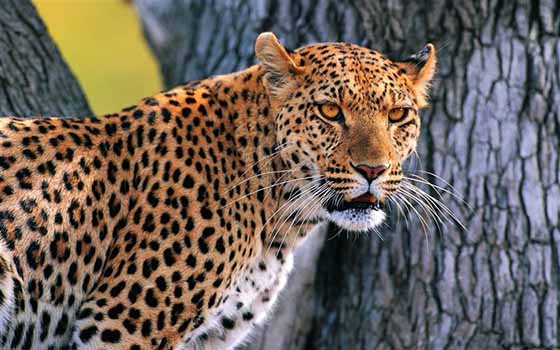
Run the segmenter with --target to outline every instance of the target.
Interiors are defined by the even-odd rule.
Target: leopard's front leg
[[[270,314],[272,309],[278,298],[279,294],[286,284],[288,276],[293,266],[293,258],[292,253],[287,253],[283,251],[271,251],[266,258],[261,259],[253,266],[247,269],[246,273],[241,277],[221,309],[216,315],[214,325],[202,333],[187,339],[184,345],[179,349],[190,350],[215,350],[234,349],[248,339],[252,330],[257,326],[263,323]]]
[[[11,258],[1,239],[0,240],[0,348],[9,348],[15,339],[8,339],[8,337],[3,337],[3,331],[7,330],[15,324],[12,321],[19,309],[16,304],[23,302],[23,294],[24,290],[22,286],[22,281],[11,262]],[[17,339],[18,343],[21,339]]]

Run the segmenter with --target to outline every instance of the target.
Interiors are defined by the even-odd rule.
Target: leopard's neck
[[[237,155],[243,162],[234,174],[235,179],[231,180],[227,197],[229,203],[237,201],[242,198],[261,205],[264,213],[256,213],[261,221],[257,230],[257,234],[267,247],[280,244],[287,246],[293,245],[297,240],[294,235],[299,236],[301,231],[305,231],[310,228],[300,223],[292,225],[295,221],[287,218],[285,209],[289,206],[288,200],[291,189],[296,183],[293,178],[293,172],[282,159],[282,151],[286,146],[279,143],[276,136],[276,117],[279,112],[278,107],[272,103],[262,80],[264,72],[260,66],[254,66],[237,73],[218,77],[210,81],[215,96],[229,96],[229,114],[224,116],[230,121]],[[217,100],[218,104],[224,103]]]

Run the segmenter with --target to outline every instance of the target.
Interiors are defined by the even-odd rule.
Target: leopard
[[[402,184],[402,163],[416,150],[421,124],[419,110],[428,106],[428,94],[436,66],[435,46],[427,44],[417,53],[399,60],[355,44],[339,42],[312,43],[292,51],[285,48],[272,32],[263,32],[256,38],[255,51],[258,63],[238,72],[192,81],[147,98],[116,113],[95,117],[38,116],[27,118],[7,116],[0,119],[0,349],[108,349],[129,350],[152,349],[234,349],[248,340],[252,330],[268,319],[293,267],[293,254],[320,224],[331,223],[342,229],[359,233],[374,231],[386,218],[386,202]]]

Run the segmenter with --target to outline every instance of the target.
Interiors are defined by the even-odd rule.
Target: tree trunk
[[[445,203],[466,229],[451,221],[439,228],[418,208],[429,227],[423,232],[422,223],[413,210],[405,217],[394,215],[383,233],[384,240],[365,236],[347,239],[345,234],[326,241],[318,259],[314,258],[325,236],[319,235],[299,254],[289,288],[275,316],[246,349],[493,349],[560,348],[560,277],[560,158],[560,5],[553,1],[425,1],[325,0],[165,1],[135,0],[148,41],[160,63],[165,82],[169,87],[183,81],[236,70],[252,64],[254,39],[259,32],[272,30],[291,48],[315,41],[349,41],[398,55],[414,52],[427,42],[434,42],[439,51],[439,70],[431,95],[432,108],[423,112],[423,132],[418,150],[421,161],[414,171],[450,192],[453,186],[469,205],[444,192],[422,188]]]
[[[92,112],[77,81],[62,58],[56,46],[51,39],[45,26],[31,2],[27,0],[3,0],[0,9],[0,115],[30,116],[35,115],[58,115],[91,116]]]

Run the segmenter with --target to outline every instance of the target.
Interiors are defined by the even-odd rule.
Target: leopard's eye
[[[319,110],[322,116],[325,118],[329,120],[334,120],[339,121],[343,120],[343,116],[341,108],[336,104],[331,102],[327,102],[319,105]]]
[[[388,118],[389,116],[389,121],[393,123],[396,123],[403,120],[404,119],[408,116],[411,109],[409,108],[393,108],[389,113]]]

